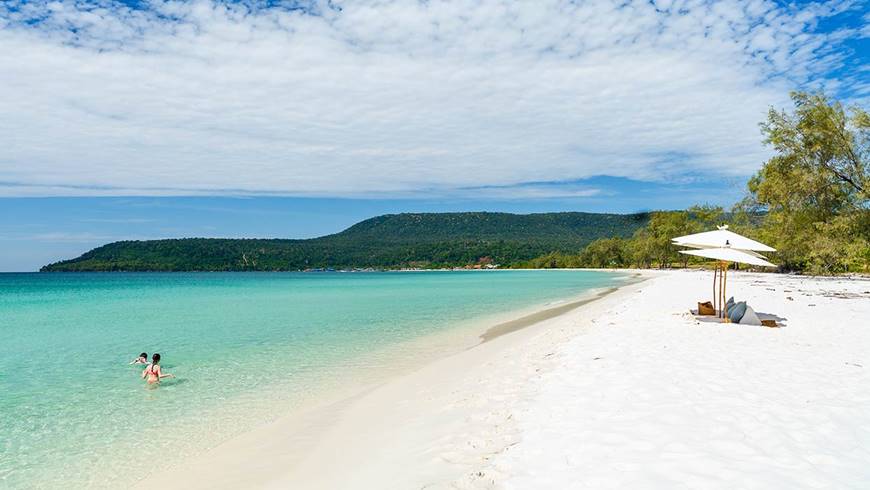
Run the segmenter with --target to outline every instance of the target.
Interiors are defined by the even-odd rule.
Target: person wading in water
[[[142,373],[142,378],[150,385],[157,385],[162,378],[174,378],[174,374],[163,373],[159,364],[161,357],[159,353],[152,354],[152,361]]]

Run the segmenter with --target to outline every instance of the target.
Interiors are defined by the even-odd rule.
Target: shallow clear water
[[[147,473],[160,458],[177,460],[288,411],[326,389],[353,382],[355,371],[386,368],[398,353],[418,360],[434,352],[392,351],[388,348],[465,325],[476,318],[539,305],[623,281],[624,276],[597,271],[489,271],[481,272],[350,273],[0,274],[0,486],[10,488],[57,485],[106,487],[124,485]],[[141,351],[162,353],[164,371],[178,376],[155,389],[146,389],[139,376],[143,367],[126,365]]]

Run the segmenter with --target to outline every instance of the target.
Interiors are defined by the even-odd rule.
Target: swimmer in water
[[[149,385],[159,384],[160,380],[164,378],[174,378],[173,374],[163,373],[159,364],[161,357],[159,353],[152,354],[152,361],[142,373],[142,378],[146,380]]]
[[[129,363],[130,365],[139,364],[146,364],[148,363],[147,358],[148,357],[147,353],[143,352],[137,358],[133,360]]]

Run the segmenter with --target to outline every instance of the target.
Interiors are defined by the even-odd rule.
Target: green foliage
[[[706,204],[701,205],[695,205],[687,209],[687,213],[693,224],[694,230],[691,232],[698,232],[710,230],[725,223],[730,219],[733,219],[733,216],[726,213],[722,207]]]
[[[655,260],[661,268],[670,267],[671,263],[677,261],[677,247],[671,242],[673,238],[695,232],[699,227],[695,226],[687,211],[674,211],[670,212],[653,212],[647,228],[647,239]]]
[[[676,264],[686,267],[689,263],[698,259],[680,253],[670,240],[675,237],[707,230],[726,219],[726,214],[721,207],[704,205],[693,207],[686,211],[660,211],[652,212],[647,226],[638,229],[630,239],[617,237],[600,239],[592,242],[575,257],[561,257],[554,262],[546,260],[550,255],[533,260],[529,264],[556,263],[567,263],[569,267],[608,268],[634,267],[643,268],[659,267],[666,268]]]
[[[497,265],[512,266],[552,252],[564,255],[573,254],[598,237],[629,236],[649,219],[646,214],[627,215],[584,213],[555,213],[524,215],[501,213],[429,213],[380,216],[363,221],[338,234],[309,240],[217,239],[194,238],[165,240],[116,242],[94,249],[75,259],[48,265],[42,270],[53,271],[240,271],[301,270],[313,268],[389,268],[410,267],[435,268],[476,264],[486,257]],[[565,260],[556,260],[557,267],[567,267]]]
[[[594,241],[583,250],[579,256],[577,262],[585,267],[598,268],[616,268],[629,266],[631,262],[631,257],[629,249],[629,241],[617,237],[613,238],[599,239]]]
[[[577,256],[558,252],[552,252],[534,259],[515,264],[511,267],[518,268],[546,269],[567,268],[573,268],[580,267],[580,263]]]
[[[779,250],[777,258],[784,269],[826,274],[851,271],[867,271],[869,266],[868,199],[868,156],[870,152],[870,118],[864,110],[857,107],[847,110],[839,103],[819,94],[795,93],[791,95],[796,108],[792,113],[771,109],[766,122],[761,125],[766,142],[777,152],[748,183],[749,196],[738,206],[745,213],[764,213],[764,218],[757,231],[759,238]]]
[[[656,257],[662,254],[657,248],[659,242],[652,236],[646,227],[637,231],[633,236],[628,247],[631,264],[639,268],[651,268]]]

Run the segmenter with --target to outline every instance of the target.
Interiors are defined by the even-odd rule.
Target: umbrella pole
[[[716,268],[714,268],[713,285],[713,304],[714,312],[716,311],[716,307],[718,302],[718,300],[716,292],[716,285],[718,273],[718,263]]]
[[[719,274],[719,317],[724,319],[724,305],[725,303],[723,294],[723,274],[724,272],[722,268],[722,261],[718,262]]]
[[[721,259],[717,264],[719,268],[719,318],[725,318],[725,290],[723,282],[725,278],[725,269],[722,265]]]
[[[720,318],[724,318],[724,305],[725,303],[723,293],[722,285],[724,271],[722,267],[722,263],[721,260],[718,264],[719,270],[719,303],[720,311],[719,309]]]
[[[726,291],[727,283],[727,276],[728,262],[725,262],[723,266],[723,282],[722,286],[723,302],[722,304],[725,305],[724,300],[727,295]],[[723,306],[723,314],[725,319],[725,323],[730,323],[730,320]]]

